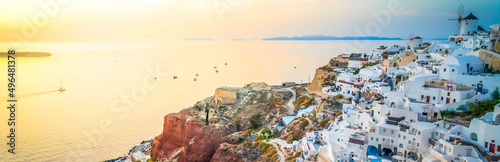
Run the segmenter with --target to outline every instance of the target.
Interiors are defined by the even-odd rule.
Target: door
[[[446,100],[446,104],[448,104],[450,102],[450,98],[447,98]]]
[[[491,153],[495,153],[495,147],[496,147],[494,143],[490,143],[489,152]]]
[[[430,96],[427,96],[426,101],[428,104],[430,101]]]

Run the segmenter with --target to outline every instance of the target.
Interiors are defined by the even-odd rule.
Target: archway
[[[478,140],[477,134],[475,133],[471,133],[470,136],[471,140],[476,141]]]
[[[407,158],[414,160],[417,160],[418,158],[418,154],[414,152],[409,152]]]
[[[368,155],[372,155],[378,157],[378,151],[377,147],[370,145],[369,147],[368,145],[367,153]]]
[[[391,157],[393,154],[392,150],[387,148],[383,148],[381,154],[383,156],[387,156]]]

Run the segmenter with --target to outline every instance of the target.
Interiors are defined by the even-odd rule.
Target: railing
[[[418,148],[414,146],[408,145],[407,148],[407,150],[415,152],[419,151],[418,150]]]
[[[430,138],[429,139],[429,143],[431,146],[435,146],[436,141]]]
[[[382,143],[382,145],[383,147],[392,148],[392,143],[389,142],[391,141],[386,141]]]

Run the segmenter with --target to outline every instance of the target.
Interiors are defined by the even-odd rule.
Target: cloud
[[[416,16],[421,15],[421,13],[416,11],[409,10],[405,10],[407,11],[404,11],[397,16],[399,16],[403,17],[408,16]]]

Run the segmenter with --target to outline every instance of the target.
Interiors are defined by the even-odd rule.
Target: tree
[[[493,100],[495,100],[500,99],[500,96],[499,89],[497,86],[496,89],[492,92],[491,96]]]
[[[336,99],[340,99],[344,98],[342,94],[337,94],[336,97]]]
[[[388,57],[388,56],[387,52],[383,52],[381,56],[385,59],[389,58]]]

